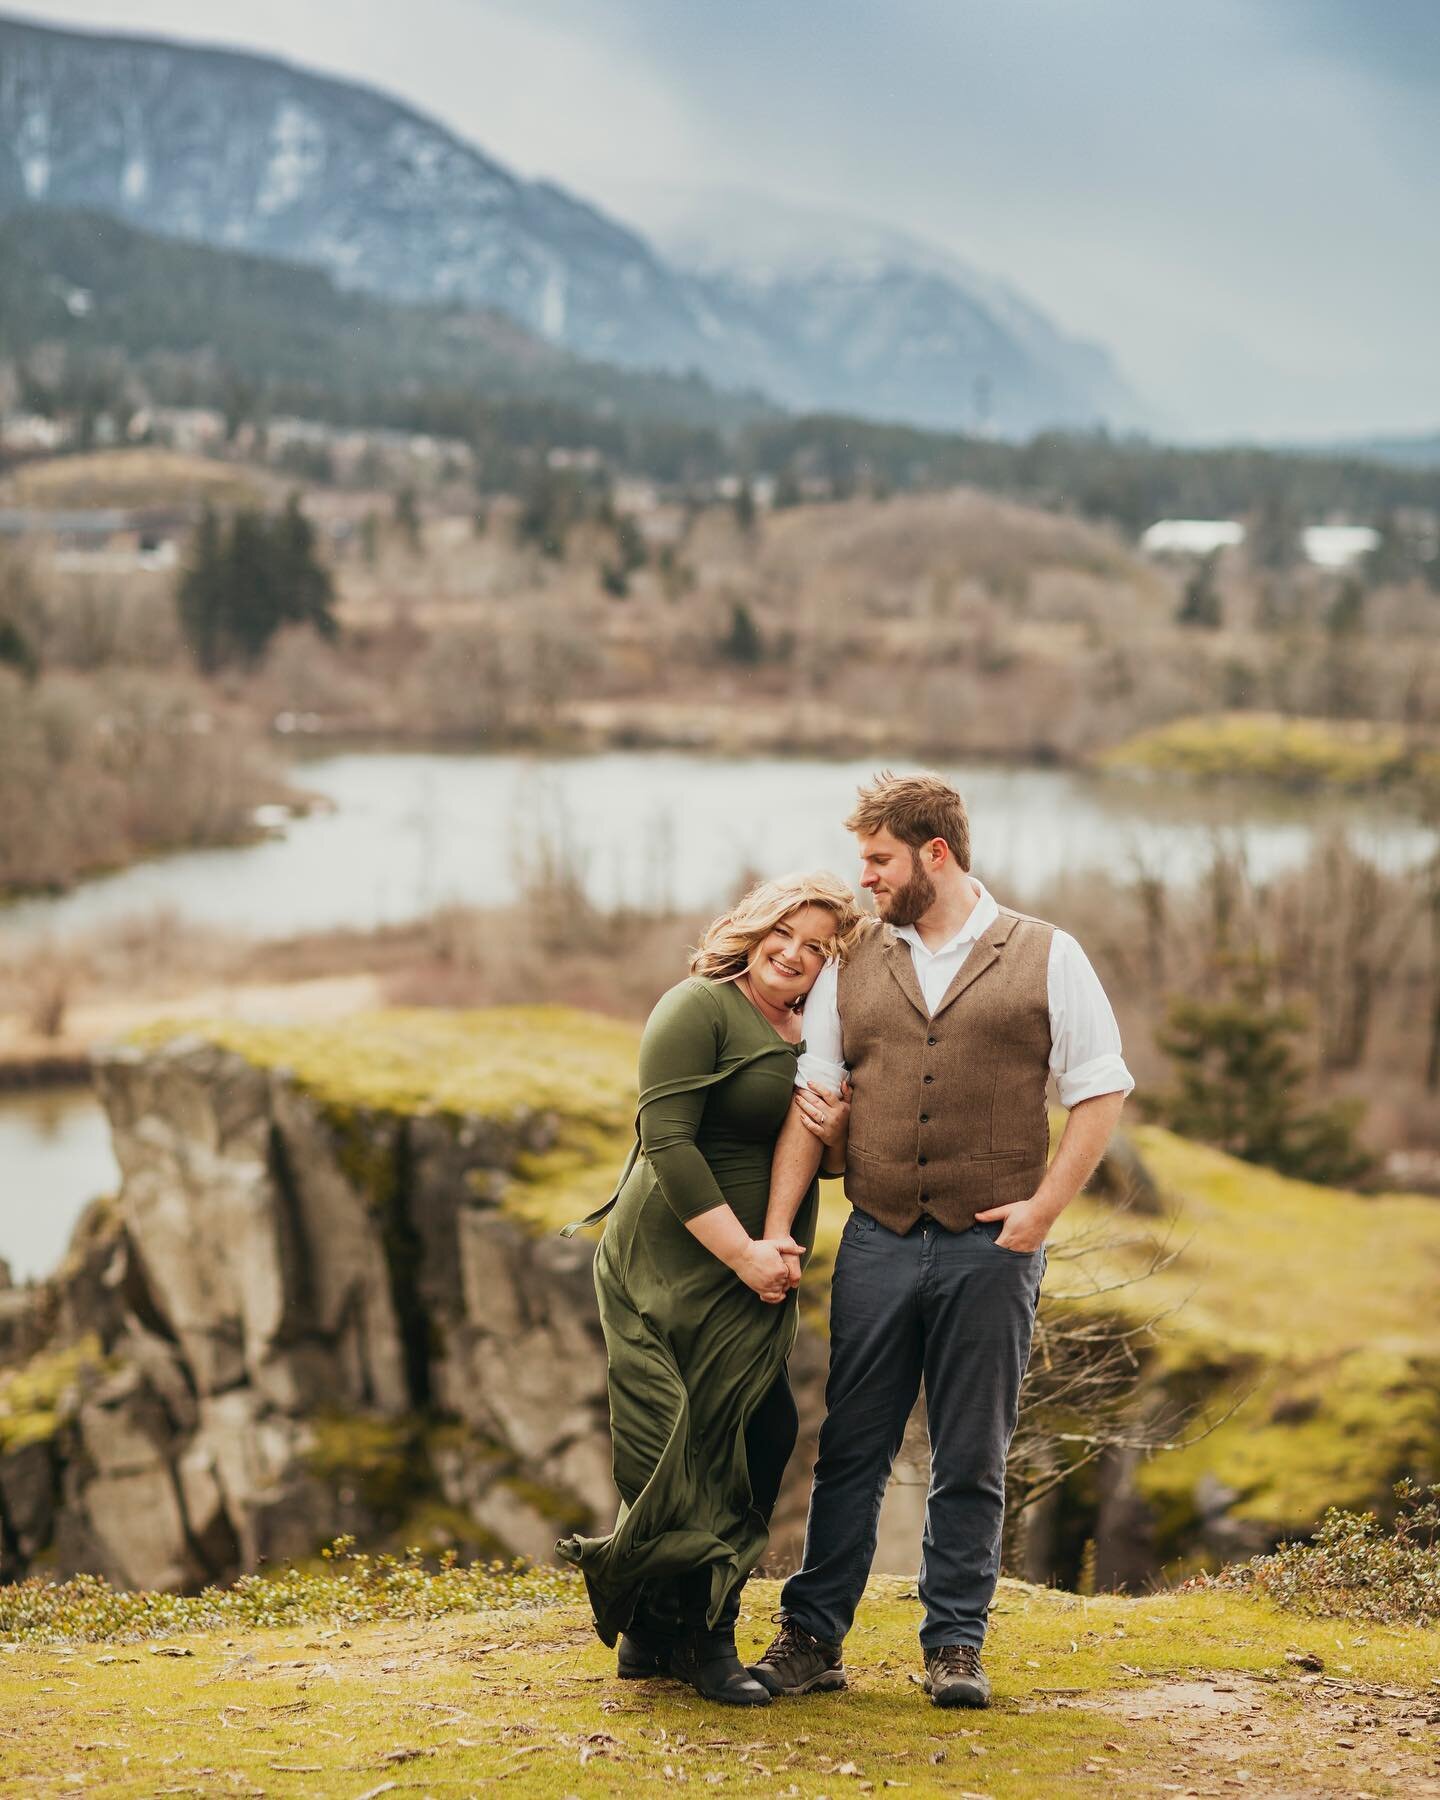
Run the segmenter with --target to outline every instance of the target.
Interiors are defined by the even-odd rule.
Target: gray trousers
[[[830,1364],[802,1567],[782,1588],[781,1609],[817,1638],[838,1645],[850,1629],[871,1568],[883,1495],[923,1378],[931,1444],[931,1467],[919,1584],[925,1614],[919,1640],[926,1649],[948,1644],[982,1645],[999,1572],[1006,1456],[1017,1418],[1021,1380],[1028,1360],[1045,1253],[1021,1254],[998,1247],[998,1221],[953,1234],[928,1221],[899,1236],[857,1209],[844,1227],[832,1283]]]

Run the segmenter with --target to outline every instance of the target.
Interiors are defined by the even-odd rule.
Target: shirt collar
[[[964,925],[947,941],[934,950],[927,946],[914,926],[895,927],[896,935],[928,956],[937,957],[953,952],[963,944],[974,943],[998,918],[998,906],[989,892],[977,878],[972,875],[968,877],[978,892],[978,898]]]

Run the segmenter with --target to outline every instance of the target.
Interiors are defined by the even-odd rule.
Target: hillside
[[[970,425],[977,383],[989,395],[983,425],[1014,435],[1045,425],[1125,424],[1135,413],[1103,351],[1070,344],[1029,305],[1021,316],[984,286],[901,262],[868,289],[844,277],[794,292],[764,292],[675,267],[632,229],[547,181],[527,181],[426,115],[383,93],[263,57],[157,39],[65,32],[0,17],[0,213],[24,204],[102,211],[149,230],[319,266],[340,284],[397,299],[501,310],[533,333],[587,358],[641,368],[700,372],[728,388],[758,387],[807,405]],[[920,329],[929,335],[924,355],[905,350],[898,383],[893,354]],[[875,338],[882,317],[889,350]]]
[[[698,426],[734,426],[767,410],[754,399],[721,396],[700,381],[586,362],[498,312],[457,301],[404,304],[343,286],[328,272],[301,261],[175,240],[98,213],[27,207],[7,214],[0,206],[0,356],[22,358],[38,344],[59,342],[82,364],[122,351],[157,400],[231,402],[237,381],[264,386],[273,406],[366,424],[405,423],[402,397],[448,392],[458,414],[466,397],[566,407],[599,418],[657,417]]]
[[[665,1680],[621,1685],[591,1628],[578,1582],[570,1578],[379,1571],[379,1604],[347,1581],[344,1564],[322,1576],[282,1578],[181,1611],[74,1593],[0,1589],[0,1776],[35,1800],[82,1792],[143,1800],[158,1793],[235,1793],[310,1800],[488,1791],[546,1800],[564,1795],[629,1796],[681,1783],[730,1795],[791,1797],[898,1791],[918,1796],[1024,1800],[1056,1794],[1199,1795],[1415,1800],[1440,1794],[1433,1631],[1404,1626],[1379,1632],[1282,1615],[1254,1600],[1213,1593],[1094,1599],[1002,1581],[987,1654],[997,1694],[988,1713],[938,1713],[917,1690],[914,1590],[897,1581],[873,1581],[846,1651],[851,1691],[736,1716]],[[759,1581],[748,1590],[740,1649],[753,1655],[767,1640],[778,1587]]]

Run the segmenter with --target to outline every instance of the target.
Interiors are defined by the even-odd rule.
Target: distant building
[[[1206,556],[1222,549],[1239,545],[1244,541],[1245,531],[1242,523],[1232,520],[1165,519],[1152,524],[1142,535],[1141,546],[1148,554]]]
[[[1370,526],[1329,525],[1304,528],[1300,536],[1305,556],[1311,563],[1323,568],[1340,569],[1352,566],[1373,551],[1380,543],[1380,533]]]
[[[122,509],[116,508],[64,509],[0,508],[0,538],[26,539],[49,549],[55,568],[69,572],[108,573],[167,570],[177,566],[181,540],[193,525],[190,512],[179,509]]]
[[[1202,557],[1245,542],[1245,528],[1239,521],[1166,519],[1156,522],[1141,535],[1141,546],[1148,554]],[[1351,567],[1378,546],[1380,534],[1370,526],[1324,525],[1304,528],[1299,535],[1302,554],[1313,565],[1330,570]]]
[[[0,418],[0,448],[15,454],[46,453],[58,451],[70,442],[74,428],[65,422],[34,413],[10,413]]]

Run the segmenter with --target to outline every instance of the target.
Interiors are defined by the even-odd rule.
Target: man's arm
[[[778,1138],[772,1164],[770,1191],[763,1236],[768,1240],[788,1238],[797,1212],[816,1175],[824,1146],[820,1139],[810,1132],[797,1106],[792,1104]]]
[[[981,1221],[1004,1220],[998,1243],[1002,1247],[1021,1252],[1033,1252],[1044,1243],[1061,1212],[1073,1200],[1098,1165],[1123,1108],[1126,1094],[1116,1091],[1078,1102],[1070,1111],[1060,1144],[1040,1185],[1029,1199],[992,1207],[974,1215]],[[767,1236],[773,1235],[767,1224]]]

